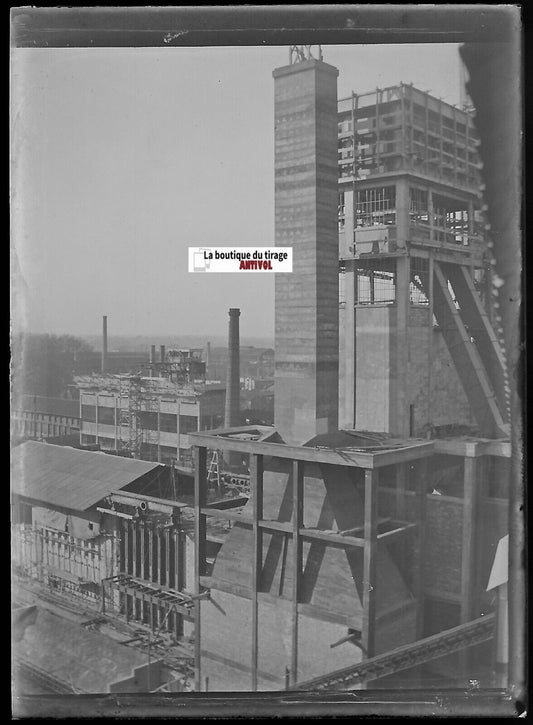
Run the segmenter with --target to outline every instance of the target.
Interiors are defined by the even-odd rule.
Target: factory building
[[[232,427],[190,435],[196,446],[196,594],[209,593],[196,607],[196,688],[253,690],[307,687],[361,687],[420,662],[434,661],[435,673],[449,653],[448,676],[462,681],[493,662],[489,644],[495,627],[492,600],[486,589],[498,542],[507,532],[509,448],[504,359],[490,323],[486,245],[482,235],[475,131],[469,115],[407,85],[337,101],[337,69],[300,51],[296,61],[275,71],[275,189],[276,245],[294,247],[295,273],[276,276],[276,349],[274,427]],[[208,504],[207,452],[214,447],[249,455],[251,497],[246,505],[230,513]],[[212,566],[208,567],[205,534],[208,520],[231,518],[233,525]]]
[[[44,439],[58,441],[62,439],[79,440],[80,422],[78,402],[74,400],[33,395],[22,395],[17,398],[12,408],[12,435],[14,440],[29,439]]]
[[[84,445],[99,445],[103,451],[126,451],[138,458],[166,463],[177,463],[184,467],[190,467],[192,463],[190,432],[210,428],[222,422],[224,414],[225,391],[223,387],[190,385],[185,387],[165,378],[153,377],[99,375],[77,380],[79,392],[80,441]]]

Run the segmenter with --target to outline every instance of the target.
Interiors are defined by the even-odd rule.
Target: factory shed
[[[119,491],[139,481],[156,475],[164,470],[163,465],[95,452],[85,451],[33,441],[26,441],[12,450],[12,489],[14,494],[55,507],[77,511],[86,511],[108,495]]]

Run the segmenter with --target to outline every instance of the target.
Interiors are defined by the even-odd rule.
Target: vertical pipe
[[[107,372],[107,355],[108,349],[107,326],[107,316],[103,316],[102,321],[102,342],[101,365],[101,373],[104,374]]]
[[[229,308],[228,356],[228,363],[226,393],[225,412],[225,427],[231,427],[239,424],[240,397],[240,363],[239,340],[239,323],[240,309],[236,308]]]

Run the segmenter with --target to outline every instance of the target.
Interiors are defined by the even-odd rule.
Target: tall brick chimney
[[[275,398],[274,411],[275,427],[286,443],[299,445],[318,435],[338,430],[338,241],[337,218],[338,191],[337,134],[337,68],[321,61],[310,59],[274,70],[275,88],[275,240],[277,246],[293,246],[293,273],[275,275]]]

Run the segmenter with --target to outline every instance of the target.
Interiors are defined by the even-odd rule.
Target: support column
[[[292,614],[292,637],[291,660],[291,676],[292,684],[296,684],[298,680],[298,607],[301,591],[302,565],[302,543],[300,533],[303,523],[303,474],[304,462],[296,459],[293,463],[293,514],[292,518],[293,528],[292,542],[293,566]]]
[[[409,238],[409,228],[410,224],[409,213],[410,209],[409,186],[407,178],[399,178],[396,183],[396,217],[397,239],[397,249],[406,250],[406,243]]]
[[[366,652],[365,657],[370,658],[375,655],[376,603],[376,576],[377,532],[378,471],[365,469],[364,518],[364,537],[365,541],[363,555],[363,608],[361,641]]]
[[[339,390],[340,394],[339,407],[339,428],[355,429],[355,388],[356,384],[355,355],[355,269],[353,260],[347,260],[345,274],[345,303],[341,311],[341,323],[340,327],[343,331],[340,337],[341,357],[339,364]]]
[[[250,479],[252,499],[252,513],[253,521],[252,525],[253,541],[252,580],[252,662],[251,666],[252,672],[252,691],[257,691],[258,681],[257,671],[258,667],[258,630],[259,626],[258,605],[258,591],[260,590],[263,559],[263,532],[257,522],[263,518],[263,456],[252,454],[250,458]]]
[[[412,591],[418,603],[417,620],[417,640],[423,636],[424,618],[424,595],[423,578],[426,522],[427,498],[427,459],[422,459],[414,463],[415,491],[416,507],[415,505],[416,515],[415,521],[418,523],[418,528],[415,541],[413,563],[413,574]]]
[[[433,357],[433,319],[434,313],[433,309],[434,299],[434,264],[433,253],[429,249],[428,270],[427,282],[428,312],[428,364],[427,368],[428,372],[427,407],[427,420],[428,432],[430,432],[433,425],[432,410],[432,379]]]
[[[465,623],[475,618],[475,613],[476,572],[477,515],[479,500],[478,460],[472,457],[465,457],[464,462],[464,477],[463,506],[461,579],[461,593],[460,624]],[[471,652],[467,650],[461,650],[459,658],[459,664],[462,675],[466,678],[471,662]]]
[[[201,513],[201,509],[207,505],[207,451],[205,447],[194,447],[195,487],[195,570],[194,593],[198,598],[202,590],[200,582],[200,577],[205,575],[206,569],[206,515]],[[202,690],[201,669],[201,600],[197,598],[194,605],[195,637],[195,688],[198,692]]]
[[[397,258],[396,269],[396,316],[394,354],[396,371],[391,375],[390,384],[390,409],[389,432],[400,437],[409,437],[409,425],[410,421],[409,404],[408,368],[409,368],[408,328],[410,301],[410,279],[411,271],[410,258],[406,256]]]

